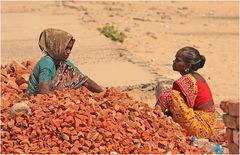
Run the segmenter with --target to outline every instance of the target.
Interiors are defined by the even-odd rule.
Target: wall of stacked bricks
[[[220,105],[221,108],[225,114],[223,116],[223,121],[226,127],[226,134],[225,134],[227,141],[228,139],[228,146],[230,155],[231,154],[239,154],[239,103],[240,105],[239,100],[225,100],[227,101],[222,101]]]

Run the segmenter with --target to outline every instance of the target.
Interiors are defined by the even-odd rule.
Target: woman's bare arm
[[[96,92],[98,93],[104,91],[104,89],[95,82],[93,80],[89,79],[83,84],[88,90],[90,90],[92,92]],[[38,86],[38,93],[41,94],[47,94],[51,92],[52,84],[47,82],[40,82]]]
[[[92,92],[97,92],[98,93],[104,91],[104,89],[95,82],[89,78],[83,85],[89,90]]]
[[[40,82],[38,86],[38,93],[41,94],[49,94],[51,91],[52,84],[48,82]]]
[[[160,107],[163,113],[164,112],[166,111],[166,108],[162,106],[159,102],[159,100],[157,100],[157,104],[156,102],[155,107]]]

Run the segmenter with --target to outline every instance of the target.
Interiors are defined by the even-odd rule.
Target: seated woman
[[[188,134],[201,138],[208,138],[213,135],[213,131],[216,123],[216,119],[215,108],[211,91],[205,79],[198,73],[196,71],[204,66],[206,60],[204,56],[200,55],[199,51],[191,47],[184,47],[177,52],[175,60],[173,62],[173,70],[178,72],[183,76],[175,81],[174,82],[172,88],[164,91],[159,94],[156,106],[160,106],[163,112],[170,111],[174,121],[178,123],[186,130]]]
[[[39,93],[42,94],[46,94],[51,92],[55,90],[65,90],[74,88],[75,89],[79,88],[80,86],[84,86],[88,89],[93,92],[102,92],[104,88],[102,88],[92,80],[81,72],[81,71],[68,60],[67,59],[69,56],[73,47],[75,40],[71,34],[62,30],[50,28],[45,30],[40,34],[39,43],[39,47],[46,55],[41,58],[37,63],[32,72],[29,79],[28,85],[28,89],[25,95],[34,95]]]

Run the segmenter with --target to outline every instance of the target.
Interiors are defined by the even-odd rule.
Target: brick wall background
[[[226,138],[228,141],[228,145],[229,153],[232,154],[239,154],[239,103],[240,105],[239,100],[226,100],[221,102],[220,107],[223,111],[225,113],[223,116],[223,121],[226,127]]]

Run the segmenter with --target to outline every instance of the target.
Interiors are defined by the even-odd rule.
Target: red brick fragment
[[[8,81],[7,86],[7,87],[12,88],[16,90],[18,90],[18,85],[14,82],[16,81]]]
[[[229,154],[239,154],[239,146],[238,145],[234,143],[230,143],[229,145],[228,143]]]
[[[221,101],[220,106],[220,108],[224,111],[222,112],[229,113],[229,105],[228,107],[229,103],[228,101]]]
[[[75,146],[73,146],[70,151],[71,154],[76,154],[80,153],[78,148]]]
[[[92,145],[92,142],[88,140],[86,140],[84,144],[89,147]]]
[[[26,64],[26,67],[31,70],[35,67],[36,63],[36,61],[34,60],[28,60]]]
[[[82,146],[79,142],[80,141],[75,141],[73,145],[78,148]]]
[[[26,83],[24,83],[20,85],[19,88],[19,89],[23,91],[27,90],[28,86],[28,84]]]
[[[51,121],[53,122],[53,123],[56,128],[60,127],[61,123],[63,123],[63,120],[61,119],[55,119]]]
[[[160,148],[164,148],[169,144],[167,143],[169,142],[160,140],[159,142],[158,140],[158,145]]]
[[[12,129],[13,133],[21,133],[23,131],[18,127],[14,126]]]
[[[25,152],[23,150],[19,148],[15,148],[13,152],[14,153],[19,154],[23,154]]]
[[[214,128],[219,129],[224,129],[225,127],[224,123],[221,121],[217,120],[216,125],[216,127]]]
[[[59,154],[59,148],[57,147],[52,147],[51,150],[50,154]]]
[[[67,123],[68,123],[72,124],[74,121],[73,117],[71,116],[67,116],[64,121]]]
[[[239,133],[240,135],[239,131],[240,130],[233,130],[233,142],[239,146]]]
[[[14,72],[18,74],[24,73],[25,72],[27,68],[23,65],[20,63],[16,61],[12,61],[10,65],[11,70]]]
[[[73,142],[77,140],[78,140],[79,137],[77,136],[71,136],[71,141]]]
[[[151,131],[147,130],[143,132],[142,135],[143,140],[148,140],[150,137],[150,132]]]
[[[18,86],[22,85],[23,84],[28,82],[30,74],[26,73],[28,74],[24,74],[16,76],[16,80],[15,81]]]
[[[225,114],[223,116],[223,121],[226,126],[226,127],[234,129],[238,128],[237,127],[237,118],[236,117]]]
[[[10,119],[7,125],[9,128],[13,128],[15,123],[14,119]]]
[[[234,100],[236,101],[231,101],[229,104],[229,108],[228,106],[229,110],[229,115],[234,116],[238,116],[239,118],[239,104],[240,106],[239,100]]]
[[[70,139],[68,135],[64,133],[60,136],[64,139],[64,140],[69,141]]]

